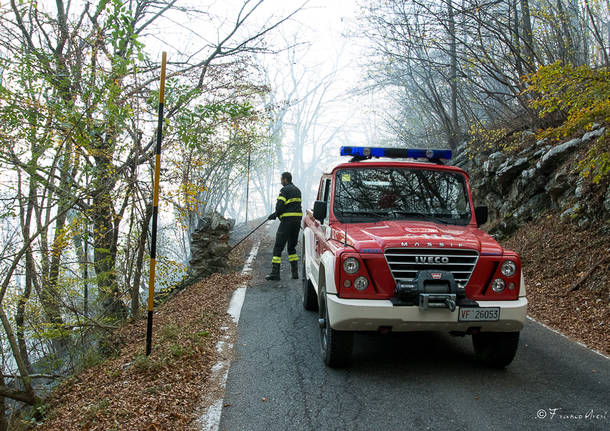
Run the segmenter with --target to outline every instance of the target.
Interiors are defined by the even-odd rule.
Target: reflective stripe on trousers
[[[280,225],[277,230],[273,252],[273,258],[272,263],[280,263],[282,253],[286,245],[290,261],[298,259],[296,248],[300,229],[301,219],[296,217],[288,217],[281,220]]]

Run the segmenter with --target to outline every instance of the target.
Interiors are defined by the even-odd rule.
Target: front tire
[[[501,369],[509,365],[515,357],[519,341],[519,332],[482,332],[472,335],[473,345],[477,358],[484,364],[490,367]]]
[[[350,362],[353,345],[353,332],[349,331],[338,331],[331,328],[325,299],[326,295],[324,291],[319,309],[320,323],[320,337],[322,357],[326,365],[332,368],[338,368],[347,366]]]
[[[318,311],[318,305],[315,290],[312,283],[307,278],[303,278],[302,282],[303,298],[303,306],[305,310],[312,311]]]

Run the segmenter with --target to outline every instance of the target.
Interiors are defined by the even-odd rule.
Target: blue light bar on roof
[[[412,158],[414,159],[425,158],[429,160],[438,160],[442,159],[446,160],[450,160],[452,156],[452,150],[426,149],[416,149],[394,148],[368,147],[358,147],[342,146],[340,150],[341,156],[352,156],[358,158],[385,157],[394,158]]]
[[[385,157],[386,148],[372,147],[353,147],[341,146],[341,156],[367,157]]]

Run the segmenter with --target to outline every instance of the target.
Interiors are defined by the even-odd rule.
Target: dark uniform
[[[279,280],[279,276],[282,252],[287,243],[288,259],[291,263],[292,275],[293,278],[298,278],[298,257],[296,253],[296,247],[302,218],[301,197],[301,192],[294,184],[290,183],[282,187],[277,199],[276,210],[269,218],[272,219],[279,217],[280,221],[280,225],[277,231],[272,260],[272,272],[266,279]]]

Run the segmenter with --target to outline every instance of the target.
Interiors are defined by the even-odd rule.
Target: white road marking
[[[213,403],[202,417],[200,420],[202,424],[204,430],[218,430],[219,426],[219,422],[221,415],[223,403],[223,399],[219,399]]]
[[[216,381],[221,388],[222,394],[203,414],[198,421],[202,426],[202,430],[207,431],[218,431],[224,400],[224,393],[229,369],[231,364],[229,352],[233,347],[233,343],[228,343],[228,349],[224,349],[227,343],[228,336],[224,336],[218,342],[216,346],[217,351],[226,358],[216,363],[212,368],[212,372],[210,378],[211,381]],[[246,293],[247,283],[243,283],[233,294],[227,312],[231,316],[236,326],[238,323]],[[248,256],[241,272],[243,275],[252,273],[252,264],[257,255],[260,244],[259,240],[252,248]],[[221,327],[222,331],[228,329],[227,327]]]
[[[571,338],[560,332],[559,331],[552,328],[543,323],[536,320],[528,315],[527,318],[532,321],[557,334],[569,340],[570,341],[575,343],[607,359],[610,359],[610,357],[597,350],[591,348],[582,343]]]
[[[238,323],[245,296],[246,290],[246,283],[235,291],[232,297],[227,311],[232,317],[234,322]],[[241,272],[243,274],[250,274],[252,270],[251,266],[257,254],[260,245],[260,241],[253,246]]]

